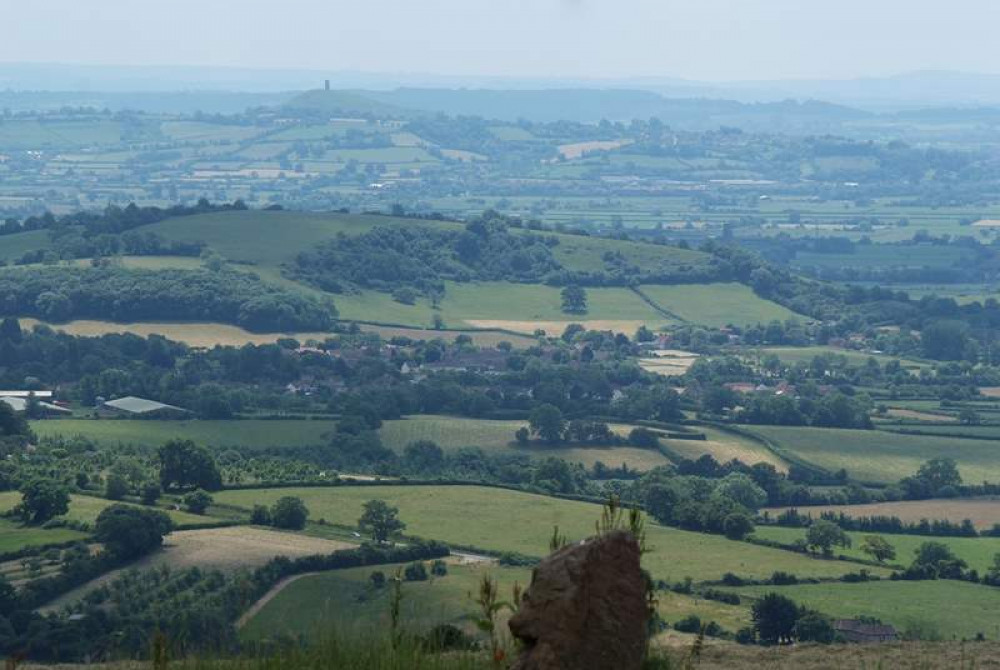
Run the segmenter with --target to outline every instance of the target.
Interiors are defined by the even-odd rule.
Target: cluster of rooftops
[[[131,396],[109,400],[98,398],[96,405],[98,410],[133,416],[148,416],[187,415],[191,413],[189,410],[152,400]],[[53,400],[53,391],[13,390],[0,390],[0,402],[7,404],[16,412],[27,412],[29,403],[36,402],[39,412],[46,415],[68,415],[73,411],[64,404]]]

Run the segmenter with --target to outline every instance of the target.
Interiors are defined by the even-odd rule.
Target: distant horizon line
[[[888,74],[862,74],[842,76],[809,76],[782,78],[697,78],[680,75],[628,74],[590,76],[586,75],[556,74],[537,75],[529,74],[459,73],[396,70],[324,69],[312,66],[283,66],[184,64],[157,63],[153,64],[97,63],[75,63],[63,61],[0,61],[0,67],[97,69],[137,71],[148,70],[187,70],[269,74],[292,73],[299,75],[314,74],[321,79],[337,75],[404,79],[481,80],[536,82],[590,83],[619,84],[631,82],[656,82],[707,86],[781,84],[801,84],[825,82],[855,82],[904,79],[926,76],[989,78],[1000,78],[1000,72],[942,69],[923,69],[899,71]]]

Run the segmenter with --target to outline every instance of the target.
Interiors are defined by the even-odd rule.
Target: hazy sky
[[[6,28],[0,43],[0,62],[64,62],[94,64],[234,66],[477,75],[592,77],[658,76],[716,80],[792,78],[842,78],[928,69],[1000,72],[1000,45],[995,34],[1000,21],[999,0],[353,0],[0,0],[0,13]]]

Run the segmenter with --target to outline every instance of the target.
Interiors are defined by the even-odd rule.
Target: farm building
[[[12,390],[0,390],[0,397],[7,398],[23,398],[25,399],[33,395],[36,398],[40,400],[47,400],[52,398],[54,394],[53,391]]]
[[[28,397],[10,396],[0,395],[0,401],[8,405],[17,413],[26,412],[29,400]],[[41,414],[46,415],[72,414],[71,410],[48,402],[39,401],[38,408]],[[50,392],[49,397],[52,397]]]
[[[833,625],[834,630],[848,642],[861,643],[873,643],[892,642],[898,640],[898,635],[894,627],[890,625],[870,624],[857,620],[836,620]]]
[[[151,400],[130,396],[102,403],[102,408],[111,412],[137,417],[150,418],[183,418],[191,414],[189,410]]]

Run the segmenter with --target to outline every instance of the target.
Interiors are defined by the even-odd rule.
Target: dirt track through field
[[[320,574],[319,572],[311,572],[287,577],[281,580],[259,599],[245,612],[239,617],[235,624],[237,630],[241,629],[276,596],[285,588],[292,583],[302,578]]]
[[[66,593],[38,610],[42,613],[57,611],[63,606],[80,598],[90,591],[119,577],[123,571],[133,569],[146,570],[165,565],[177,570],[193,567],[231,571],[256,568],[277,556],[298,557],[316,554],[327,554],[358,546],[353,543],[330,540],[291,533],[246,526],[234,526],[226,528],[179,531],[166,535],[163,548],[124,568],[112,571]]]

